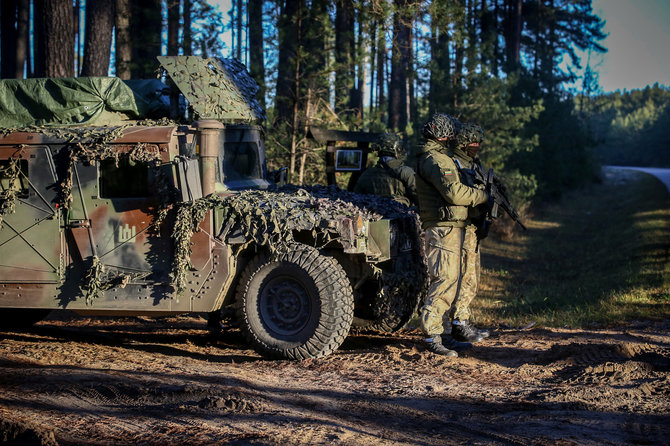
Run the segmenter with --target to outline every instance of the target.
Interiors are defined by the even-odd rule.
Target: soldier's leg
[[[467,226],[465,233],[465,239],[463,244],[461,280],[459,292],[455,298],[451,311],[453,321],[452,332],[454,338],[460,341],[477,342],[488,336],[488,332],[478,330],[474,327],[469,325],[470,314],[470,304],[475,297],[477,292],[480,274],[480,254],[477,248],[477,240],[474,226]]]
[[[460,255],[462,240],[462,231],[458,228],[431,228],[427,229],[425,239],[427,264],[430,283],[425,305],[422,309],[422,327],[427,336],[427,340],[430,350],[443,355],[450,351],[449,356],[455,356],[455,352],[442,348],[440,335],[444,331],[442,320],[444,313],[448,310],[456,295],[458,288],[458,279],[460,275]]]

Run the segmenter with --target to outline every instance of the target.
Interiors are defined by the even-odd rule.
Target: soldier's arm
[[[418,197],[417,193],[416,184],[415,174],[414,170],[407,166],[401,166],[399,173],[399,178],[403,183],[406,190],[405,194],[412,204],[414,205],[418,204]]]
[[[461,182],[457,167],[451,158],[445,157],[440,158],[440,163],[437,163],[432,157],[428,157],[425,161],[426,165],[422,166],[423,176],[426,180],[438,190],[444,200],[449,204],[461,206],[476,206],[488,201],[488,194],[483,190],[468,186]]]

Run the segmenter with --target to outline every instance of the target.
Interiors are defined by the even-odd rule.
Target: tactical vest
[[[405,197],[406,189],[398,174],[390,167],[383,163],[379,163],[373,167],[367,169],[358,180],[354,189],[355,192],[391,197],[398,199],[405,204],[409,204],[409,200]]]
[[[465,227],[469,222],[471,210],[470,206],[454,205],[447,202],[440,193],[428,180],[437,182],[441,179],[434,177],[436,172],[430,173],[425,171],[426,165],[435,164],[452,171],[452,175],[457,175],[460,182],[470,187],[474,186],[474,174],[468,175],[463,165],[464,159],[459,159],[451,153],[447,154],[439,144],[433,141],[428,141],[419,155],[417,160],[416,171],[416,184],[419,203],[420,216],[422,220],[424,228],[436,226],[444,226]]]

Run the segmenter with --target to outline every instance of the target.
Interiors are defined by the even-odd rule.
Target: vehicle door
[[[0,216],[0,281],[12,283],[58,283],[62,276],[63,233],[61,225],[61,216],[57,209],[57,175],[51,151],[47,146],[26,146],[17,150],[15,147],[0,148],[0,186],[3,197],[0,204],[3,209]]]

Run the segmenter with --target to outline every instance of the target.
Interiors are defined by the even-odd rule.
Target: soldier
[[[426,254],[430,279],[430,286],[422,312],[422,325],[427,337],[426,342],[429,350],[437,354],[456,357],[458,352],[450,349],[458,347],[460,343],[455,341],[477,342],[488,336],[488,332],[477,329],[469,323],[469,305],[476,293],[479,274],[479,257],[477,246],[476,228],[471,219],[478,206],[489,204],[490,198],[487,192],[474,186],[474,180],[468,172],[474,161],[463,142],[470,139],[471,127],[466,124],[463,136],[457,137],[462,128],[460,122],[451,116],[437,113],[425,124],[422,132],[427,142],[418,150],[416,161],[416,179],[420,214],[426,234],[425,238]],[[451,308],[449,316],[452,321],[452,338],[442,338],[444,313]]]
[[[380,136],[378,141],[372,145],[372,150],[378,153],[379,160],[375,166],[367,169],[358,180],[353,192],[383,196],[388,196],[401,203],[409,206],[417,204],[417,199],[414,170],[404,165],[401,159],[404,154],[401,142],[397,135],[392,133],[387,133]]]

